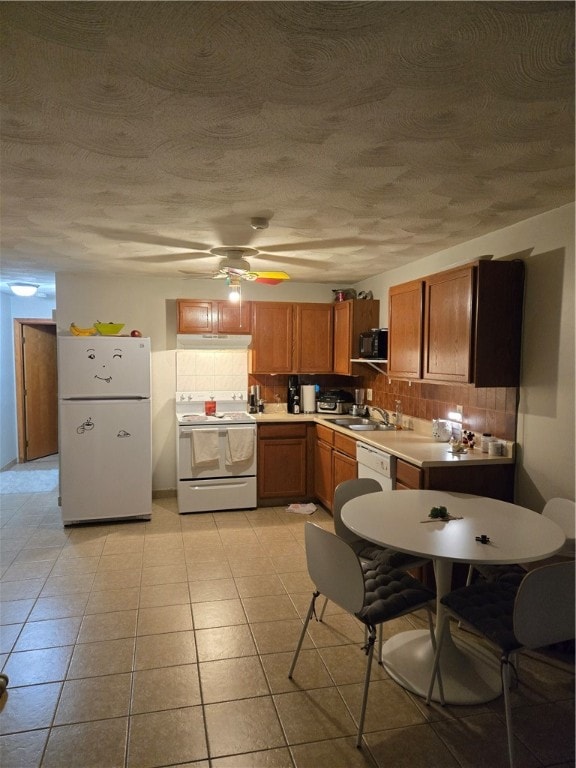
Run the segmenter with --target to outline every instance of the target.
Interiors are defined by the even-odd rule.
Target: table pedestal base
[[[444,640],[441,659],[441,667],[445,701],[448,704],[476,704],[488,702],[500,696],[502,692],[499,664],[489,653],[478,647],[474,647],[455,640],[451,635],[447,635]],[[433,665],[434,655],[429,632],[425,630],[413,630],[397,634],[383,644],[382,653],[383,666],[393,679],[409,691],[425,698],[427,694]],[[439,701],[438,684],[436,683],[432,700]]]

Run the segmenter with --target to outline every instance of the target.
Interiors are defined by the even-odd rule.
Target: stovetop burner
[[[212,416],[208,416],[204,414],[184,414],[178,417],[181,423],[197,423],[195,424],[222,422],[234,422],[245,423],[254,421],[254,418],[246,412],[218,412]]]
[[[179,424],[188,425],[216,424],[224,422],[245,423],[252,423],[256,420],[248,412],[248,404],[246,394],[242,392],[197,392],[176,392],[176,416]],[[205,415],[205,404],[208,400],[215,402],[217,410],[215,415]]]

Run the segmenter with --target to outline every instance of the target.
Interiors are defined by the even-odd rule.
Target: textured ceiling
[[[574,201],[574,3],[554,2],[191,2],[2,2],[2,281],[36,276],[41,283],[54,271],[180,276],[183,269],[209,278],[220,259],[203,251],[222,245],[250,246],[262,252],[248,257],[254,269],[285,269],[295,281],[352,283]],[[254,232],[249,221],[256,215],[270,218],[269,229]]]

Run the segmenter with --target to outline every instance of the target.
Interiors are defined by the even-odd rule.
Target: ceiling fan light
[[[228,283],[229,289],[228,300],[232,303],[239,303],[241,299],[241,278],[236,275],[228,275]]]
[[[38,291],[39,285],[35,284],[27,283],[10,283],[9,285],[10,289],[14,295],[21,297],[31,297],[35,295]]]
[[[231,286],[230,291],[228,296],[228,300],[232,303],[239,303],[241,296],[241,291],[240,286]]]

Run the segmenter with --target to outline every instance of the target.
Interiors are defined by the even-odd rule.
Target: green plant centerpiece
[[[435,506],[431,508],[428,516],[432,519],[447,519],[449,516],[446,506]]]

